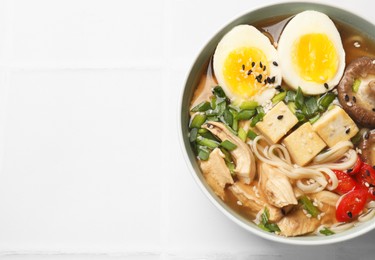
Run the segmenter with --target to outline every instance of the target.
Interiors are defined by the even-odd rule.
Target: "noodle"
[[[357,159],[357,153],[352,149],[353,145],[351,142],[347,141],[340,142],[322,154],[316,156],[311,165],[302,167],[294,164],[292,164],[290,155],[286,148],[279,144],[269,144],[266,138],[260,135],[251,142],[249,144],[256,157],[262,162],[278,168],[283,174],[292,179],[297,180],[296,183],[297,187],[306,193],[316,193],[325,189],[334,190],[338,184],[337,178],[332,169],[344,170],[350,168],[354,165]],[[260,141],[265,141],[268,145],[264,146],[260,145]],[[337,161],[341,159],[338,163]]]

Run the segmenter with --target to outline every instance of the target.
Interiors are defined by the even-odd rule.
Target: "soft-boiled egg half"
[[[222,38],[217,47],[214,54],[213,63],[214,72],[217,80],[233,103],[240,103],[245,100],[254,100],[261,104],[263,104],[271,99],[276,93],[275,87],[279,86],[282,80],[277,51],[271,43],[269,39],[254,27],[247,25],[237,25]]]
[[[305,11],[298,14],[293,18],[289,22],[282,33],[278,45],[278,51],[283,78],[285,82],[293,88],[301,87],[302,91],[306,94],[314,95],[323,93],[335,87],[339,82],[343,74],[345,66],[345,54],[339,32],[330,18],[325,14],[315,11]]]

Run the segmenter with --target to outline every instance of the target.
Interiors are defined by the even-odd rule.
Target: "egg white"
[[[290,87],[297,89],[299,86],[305,94],[315,95],[323,93],[335,87],[339,82],[343,74],[345,67],[345,51],[344,51],[340,35],[336,27],[330,18],[325,14],[315,11],[305,11],[298,14],[293,18],[290,21],[284,29],[280,37],[278,45],[278,51],[283,79]],[[304,80],[300,75],[298,71],[295,69],[292,58],[292,53],[294,44],[301,36],[312,33],[317,33],[326,35],[331,42],[332,42],[338,58],[338,65],[336,73],[333,78],[324,83]]]
[[[276,50],[267,37],[254,27],[249,25],[239,25],[235,27],[224,36],[218,44],[214,54],[213,63],[214,72],[217,80],[224,90],[229,98],[233,101],[242,101],[246,99],[251,99],[256,101],[261,104],[262,104],[268,101],[275,95],[276,91],[274,87],[280,85],[282,80],[280,67],[272,64],[274,62],[279,63],[278,55]],[[275,77],[275,82],[266,86],[260,90],[252,97],[247,97],[239,96],[232,92],[228,84],[225,79],[223,72],[224,63],[228,56],[231,52],[242,47],[252,47],[260,50],[266,55],[269,72],[269,77]]]

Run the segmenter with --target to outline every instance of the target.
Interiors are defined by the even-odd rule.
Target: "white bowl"
[[[194,90],[198,83],[203,69],[212,55],[218,43],[225,33],[238,24],[251,24],[255,22],[275,16],[288,15],[292,15],[305,10],[313,10],[320,11],[326,14],[330,17],[345,24],[351,23],[349,25],[355,28],[359,28],[363,33],[368,35],[375,40],[375,26],[371,23],[354,14],[339,8],[322,4],[296,2],[292,3],[285,3],[267,6],[249,12],[240,16],[221,29],[217,34],[212,37],[199,54],[192,66],[186,80],[185,86],[182,92],[179,107],[179,118],[178,122],[179,126],[180,143],[188,166],[196,182],[212,203],[223,213],[234,222],[245,229],[263,238],[282,243],[300,245],[319,245],[335,243],[348,240],[366,233],[375,228],[375,219],[361,224],[341,233],[330,236],[315,236],[285,237],[279,236],[272,233],[266,232],[257,227],[254,223],[243,217],[229,207],[215,195],[207,184],[201,173],[194,154],[190,145],[188,136],[189,112],[189,104],[193,94]]]

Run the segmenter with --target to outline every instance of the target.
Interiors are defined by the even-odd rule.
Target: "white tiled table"
[[[295,247],[273,243],[259,238],[243,230],[225,217],[213,206],[198,188],[187,169],[178,144],[176,114],[178,99],[189,67],[204,44],[216,31],[240,13],[255,7],[276,1],[230,1],[166,0],[162,1],[78,0],[51,1],[45,0],[1,0],[0,8],[0,257],[6,259],[235,259],[374,259],[375,232],[341,244],[319,247]],[[375,5],[371,0],[340,1],[340,6],[361,14],[368,20],[375,22],[373,12]],[[337,1],[321,1],[332,4]]]

